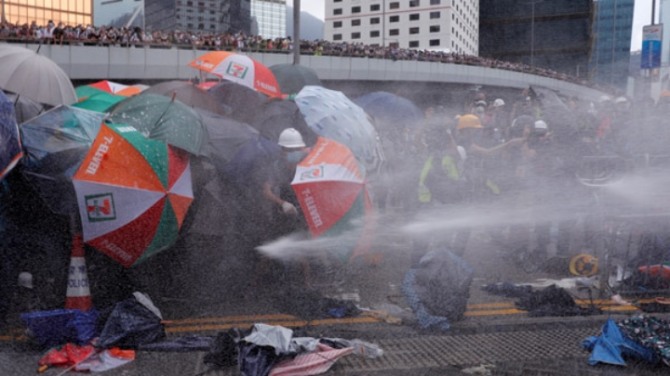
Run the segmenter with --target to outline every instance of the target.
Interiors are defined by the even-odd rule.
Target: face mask
[[[307,153],[303,151],[293,151],[286,153],[286,154],[285,158],[287,162],[293,163],[297,163],[301,161]]]

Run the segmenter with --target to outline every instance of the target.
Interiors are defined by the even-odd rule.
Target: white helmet
[[[286,148],[301,148],[306,146],[300,133],[296,129],[292,128],[287,128],[282,131],[279,136],[278,141],[279,146]]]

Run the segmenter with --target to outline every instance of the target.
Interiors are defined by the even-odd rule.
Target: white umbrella
[[[77,98],[74,88],[67,74],[54,62],[48,58],[40,55],[29,49],[0,43],[0,88],[14,93],[40,103],[56,106],[62,104],[70,105],[76,102]]]
[[[346,145],[363,164],[368,175],[378,171],[385,159],[383,153],[380,139],[376,130],[365,111],[342,93],[319,86],[308,85],[302,88],[294,99],[308,126],[321,136],[332,139]]]

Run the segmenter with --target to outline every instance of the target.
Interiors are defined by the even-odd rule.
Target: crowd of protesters
[[[293,42],[290,37],[267,38],[257,35],[248,35],[242,32],[216,34],[204,32],[192,32],[176,30],[163,30],[149,31],[136,27],[124,27],[81,25],[73,26],[49,21],[48,25],[39,25],[34,21],[29,24],[14,24],[7,22],[0,23],[0,39],[42,43],[117,46],[146,46],[158,48],[186,48],[289,53],[293,47]],[[426,61],[477,66],[514,71],[542,76],[588,86],[594,85],[587,80],[541,67],[534,67],[523,64],[451,52],[400,48],[391,46],[368,45],[361,43],[338,42],[322,40],[301,40],[300,49],[302,54],[329,56],[358,57],[398,60]]]
[[[464,253],[472,230],[485,230],[502,252],[529,272],[551,266],[550,258],[563,262],[583,250],[591,253],[595,246],[593,234],[598,231],[595,216],[599,204],[609,219],[624,214],[653,218],[656,209],[667,214],[667,208],[649,209],[665,199],[653,196],[661,192],[627,192],[650,207],[602,193],[597,201],[593,192],[632,173],[638,177],[648,172],[670,171],[670,154],[667,150],[670,131],[663,119],[670,115],[670,91],[663,92],[658,101],[604,96],[599,101],[590,102],[574,98],[560,98],[549,93],[529,88],[518,95],[497,97],[479,91],[461,108],[436,106],[428,108],[425,125],[406,129],[413,147],[412,168],[402,167],[403,171],[415,171],[410,189],[395,191],[391,198],[399,201],[394,204],[409,208],[426,208],[445,207],[441,212],[457,216],[469,213],[471,207],[487,208],[488,224],[463,226],[415,242],[413,260],[418,261],[428,248],[428,242],[441,241],[458,256]],[[657,235],[647,221],[642,221],[644,227],[638,230],[653,233],[659,244],[670,244],[666,224]],[[659,246],[651,246],[642,252],[658,252]],[[497,222],[495,213],[505,213],[505,218]]]

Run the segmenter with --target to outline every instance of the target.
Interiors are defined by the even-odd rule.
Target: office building
[[[85,25],[92,23],[92,0],[71,0],[65,1],[39,0],[0,0],[0,19],[15,24],[29,24],[34,21],[39,25],[47,25],[48,21],[52,20],[57,24],[60,22],[75,26],[80,24]]]
[[[534,67],[549,69],[581,77],[587,77],[591,47],[593,0],[574,0],[566,1],[544,0],[480,0],[480,23],[479,46],[480,56],[528,65]]]
[[[251,24],[250,7],[250,0],[145,0],[145,21],[147,30],[175,30],[186,31],[195,33],[200,32],[213,33],[215,34],[229,32],[235,33],[240,31],[250,33]]]
[[[324,39],[337,42],[361,43],[366,45],[429,50],[451,51],[471,55],[478,55],[479,17],[479,0],[326,0],[325,15]]]
[[[283,37],[287,36],[286,27],[286,0],[251,0],[252,33],[258,35],[271,39]]]
[[[594,0],[595,9],[593,25],[593,48],[590,66],[591,79],[595,82],[624,90],[628,81],[632,29],[634,6],[634,0]]]

